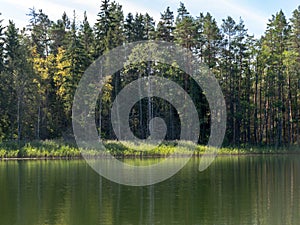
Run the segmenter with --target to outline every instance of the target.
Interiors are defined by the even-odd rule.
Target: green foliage
[[[19,158],[38,159],[45,158],[49,159],[54,158],[69,158],[67,159],[82,158],[80,149],[78,149],[75,143],[70,142],[68,143],[61,140],[46,140],[44,141],[20,142],[12,141],[14,142],[0,142],[0,159],[11,158]],[[176,142],[172,141],[168,142],[164,142],[158,146],[151,145],[146,143],[137,145],[130,142],[106,141],[105,140],[104,144],[108,152],[117,158],[146,157],[168,157],[176,152],[176,156],[184,157],[191,154],[189,147],[189,143],[182,143],[182,147],[178,148]],[[193,146],[196,149],[191,153],[195,156],[201,156],[205,154],[211,154],[215,151],[220,155],[233,155],[256,154],[289,154],[287,153],[296,154],[300,153],[297,146],[284,147],[276,149],[266,146],[259,147],[253,146],[245,146],[240,148],[232,147],[224,147],[220,149],[210,148],[209,147],[202,145]],[[87,157],[95,157],[99,151],[94,150],[85,151]]]
[[[300,143],[299,109],[300,105],[300,75],[299,71],[300,59],[300,5],[293,13],[289,22],[282,11],[272,15],[263,38],[257,39],[250,35],[242,19],[236,21],[228,15],[219,26],[211,14],[199,13],[198,17],[192,16],[184,4],[180,3],[176,15],[167,6],[156,26],[150,14],[130,13],[124,18],[122,6],[114,1],[102,0],[96,23],[90,26],[86,13],[82,22],[78,21],[75,12],[71,21],[65,12],[55,23],[41,10],[30,9],[28,29],[19,30],[11,20],[6,28],[0,24],[0,140],[21,141],[27,140],[30,144],[9,153],[13,155],[33,157],[39,155],[77,155],[69,148],[51,153],[47,150],[33,147],[31,140],[62,138],[68,140],[73,138],[71,112],[73,99],[78,83],[87,67],[97,58],[111,49],[129,42],[144,40],[157,40],[173,42],[191,50],[199,62],[205,63],[218,80],[224,94],[227,105],[227,130],[224,145],[242,147],[246,145],[261,146],[274,146],[278,149],[284,146],[293,146]],[[100,136],[110,139],[116,139],[110,120],[110,109],[113,101],[122,88],[137,78],[152,76],[163,76],[179,84],[193,99],[200,118],[200,133],[199,144],[207,143],[209,137],[210,121],[209,106],[204,94],[191,78],[174,64],[166,65],[156,62],[144,62],[137,64],[131,64],[109,77],[98,99],[95,118]],[[149,122],[153,117],[160,116],[167,122],[167,140],[179,139],[180,129],[180,120],[175,108],[161,99],[149,97],[141,100],[133,107],[129,122],[135,135],[141,138],[147,138],[149,134]],[[136,48],[129,57],[129,61],[137,58],[146,59],[145,50]],[[154,155],[161,151],[164,155],[170,154],[172,148],[162,146],[147,153]],[[139,155],[140,153],[118,147],[113,148],[116,154]],[[159,56],[165,56],[163,52],[154,52]],[[8,154],[1,150],[1,155]],[[199,152],[204,151],[200,147]]]
[[[34,141],[25,143],[25,142],[18,143],[16,142],[4,142],[0,143],[0,157],[3,158],[58,158],[56,157],[70,158],[81,157],[80,151],[78,149],[75,144],[69,143],[65,143],[61,141],[49,140],[44,141]]]
[[[174,17],[173,13],[168,6],[166,10],[162,15],[161,13],[161,19],[158,24],[157,27],[157,38],[164,41],[171,42],[174,40],[174,36],[173,32],[175,28],[174,25]]]

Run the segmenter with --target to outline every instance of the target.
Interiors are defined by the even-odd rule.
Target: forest
[[[206,64],[216,77],[222,89],[225,98],[227,110],[227,130],[223,145],[230,146],[295,146],[300,144],[300,6],[293,11],[292,18],[287,18],[281,10],[270,16],[264,35],[259,38],[250,35],[241,17],[238,22],[228,15],[219,25],[210,13],[199,12],[198,16],[192,16],[184,4],[180,3],[176,13],[168,7],[162,11],[160,20],[156,22],[149,14],[131,13],[124,15],[122,6],[114,1],[102,0],[95,24],[90,24],[85,12],[83,21],[78,21],[75,10],[72,16],[62,12],[62,18],[53,22],[42,9],[30,8],[28,14],[28,25],[24,29],[17,28],[11,19],[6,27],[1,19],[0,26],[0,142],[9,140],[26,141],[64,138],[64,140],[72,139],[72,104],[77,85],[86,70],[93,61],[113,48],[127,43],[144,40],[157,40],[175,43],[190,50],[202,63]],[[110,120],[110,109],[117,94],[125,85],[141,76],[164,76],[178,83],[187,91],[193,100],[199,114],[200,126],[199,144],[205,144],[209,138],[210,120],[209,108],[205,95],[199,87],[195,87],[195,82],[183,72],[160,64],[150,64],[146,62],[139,65],[130,65],[111,76],[98,100],[100,105],[95,116],[101,137],[108,140],[115,139]],[[149,134],[149,119],[158,116],[164,119],[167,125],[167,140],[177,140],[180,132],[180,122],[175,107],[159,98],[152,97],[140,101],[134,106],[130,115],[130,126],[135,135],[145,139]]]

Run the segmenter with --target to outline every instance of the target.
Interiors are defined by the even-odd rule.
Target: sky
[[[264,32],[268,22],[272,15],[282,9],[288,19],[291,18],[293,12],[300,4],[299,0],[289,0],[285,1],[281,0],[181,0],[185,5],[188,11],[194,16],[198,16],[201,12],[205,13],[210,12],[217,21],[219,26],[222,22],[222,20],[228,16],[233,17],[237,23],[241,17],[244,21],[249,33],[255,35],[258,39]],[[0,0],[0,10],[1,14],[0,19],[4,19],[3,23],[7,24],[9,19],[13,20],[19,28],[25,27],[28,23],[29,17],[25,15],[29,13],[29,8],[42,9],[44,13],[48,15],[51,20],[55,21],[61,18],[64,10],[71,19],[73,16],[73,10],[75,10],[77,20],[82,21],[84,11],[86,11],[90,24],[94,24],[97,18],[97,14],[100,10],[101,0],[28,0],[24,1],[16,0]],[[177,9],[179,6],[180,0],[117,0],[115,1],[122,5],[125,16],[130,12],[134,14],[137,12],[142,13],[147,13],[152,16],[157,23],[160,18],[160,13],[164,11],[169,6],[176,16]]]

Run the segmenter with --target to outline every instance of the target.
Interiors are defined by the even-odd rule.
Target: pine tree
[[[63,47],[65,48],[67,46],[68,42],[67,38],[69,31],[70,27],[69,23],[69,19],[66,14],[65,11],[61,19],[57,20],[57,22],[52,24],[50,31],[50,37],[49,37],[51,40],[50,47],[51,53],[57,54],[58,48]]]
[[[47,56],[50,52],[50,33],[49,31],[51,27],[52,23],[46,14],[40,9],[37,14],[34,8],[30,9],[30,13],[26,15],[31,16],[30,21],[29,30],[31,33],[33,45],[35,45],[37,49],[37,52],[41,55],[45,55]]]
[[[150,15],[146,13],[145,15],[140,14],[136,14],[135,18],[133,18],[133,16],[130,12],[126,18],[124,25],[124,31],[126,39],[126,41],[130,42],[137,41],[146,40],[150,40],[155,38],[155,24],[153,18],[149,16]]]
[[[125,20],[124,25],[124,31],[125,39],[127,42],[131,42],[135,41],[133,27],[134,22],[134,18],[132,14],[133,13],[128,13],[128,14]]]
[[[89,56],[89,60],[91,63],[93,52],[94,34],[92,29],[88,21],[87,16],[85,11],[84,13],[84,19],[81,25],[80,30],[79,36],[81,44],[83,45],[84,49],[86,55]]]
[[[144,35],[143,39],[146,40],[154,40],[155,38],[155,23],[153,17],[151,17],[147,12],[144,16],[143,21],[144,19]]]
[[[4,35],[4,28],[2,24],[3,20],[0,20],[0,78],[2,82],[0,84],[0,113],[1,117],[0,122],[0,141],[4,138],[7,132],[7,126],[8,128],[7,122],[8,124],[7,117],[7,110],[6,103],[7,105],[6,98],[6,91],[7,86],[4,84],[8,81],[5,80],[4,65],[4,40],[5,42]]]
[[[287,96],[288,102],[287,110],[288,116],[287,114],[288,132],[288,143],[295,143],[300,144],[300,127],[299,123],[300,111],[300,99],[299,92],[300,86],[300,74],[299,70],[300,62],[300,5],[295,11],[294,9],[293,15],[291,19],[291,33],[289,39],[289,51],[285,53],[285,61],[284,63],[286,67],[287,72],[288,98]]]
[[[166,10],[162,15],[161,13],[161,19],[158,24],[157,27],[157,38],[164,41],[171,42],[174,40],[174,36],[173,32],[175,28],[174,25],[174,17],[173,13],[168,6]]]
[[[73,20],[71,24],[71,28],[68,39],[69,43],[66,50],[62,48],[58,48],[58,54],[56,58],[56,68],[57,70],[53,78],[55,82],[56,89],[56,93],[61,100],[64,107],[65,118],[63,122],[64,126],[64,130],[70,129],[71,125],[71,117],[72,103],[74,96],[75,91],[78,84],[84,72],[90,64],[90,59],[85,49],[77,32],[75,10]]]
[[[193,18],[191,17],[185,17],[181,20],[177,21],[176,26],[176,28],[174,32],[175,42],[176,42],[185,48],[191,50],[195,47],[196,41],[196,36],[197,34],[196,29],[196,25]]]
[[[207,13],[205,17],[203,19],[203,31],[201,35],[202,35],[204,44],[203,43],[204,48],[203,53],[204,63],[210,68],[212,68],[216,66],[217,62],[218,52],[220,48],[221,39],[221,35],[215,19],[208,13]]]
[[[133,25],[133,29],[134,39],[135,41],[139,41],[144,40],[145,27],[144,26],[144,18],[142,14],[140,12],[138,15],[138,12],[135,16],[134,22]]]
[[[110,5],[109,0],[102,0],[101,4],[100,11],[97,16],[97,22],[96,22],[94,27],[95,35],[95,45],[94,49],[95,55],[94,57],[96,58],[103,54],[106,48],[106,44],[104,40],[108,35],[110,23],[111,22],[110,9],[109,11]]]
[[[228,118],[228,133],[227,135],[229,143],[239,145],[241,136],[241,129],[242,119],[247,115],[243,115],[243,111],[241,109],[241,99],[242,101],[241,89],[243,82],[243,78],[246,77],[247,70],[245,65],[246,59],[246,45],[247,31],[244,27],[242,19],[238,24],[230,17],[225,18],[221,26],[223,38],[221,48],[220,72],[223,80],[222,84],[226,102],[227,102]],[[249,119],[244,123],[249,123]],[[248,76],[249,79],[249,73]]]
[[[283,103],[285,99],[283,91],[284,91],[284,69],[283,60],[284,56],[283,54],[287,47],[287,41],[289,29],[285,16],[281,10],[280,12],[272,16],[272,18],[269,22],[265,36],[263,39],[262,48],[263,49],[264,61],[267,68],[265,76],[265,81],[267,86],[266,89],[267,90],[265,104],[266,109],[265,114],[265,133],[270,144],[278,146],[282,145],[283,129],[284,129],[283,122],[283,114],[284,108]]]
[[[2,24],[3,20],[0,20],[0,72],[1,74],[4,69],[4,28]],[[0,15],[1,17],[1,12]]]
[[[22,38],[19,34],[19,32],[15,25],[12,21],[9,21],[9,24],[5,33],[5,54],[4,56],[5,60],[5,64],[6,88],[6,101],[8,102],[7,109],[7,114],[10,126],[10,138],[15,138],[16,136],[19,142],[22,137],[22,128],[23,122],[24,104],[26,92],[26,88],[29,83],[30,85],[30,75],[32,71],[28,62],[28,55],[25,53],[29,51],[23,43],[22,45]]]
[[[196,44],[197,29],[196,24],[194,20],[189,14],[186,9],[182,2],[179,9],[178,10],[179,16],[177,17],[175,31],[174,29],[174,34],[175,42],[187,49],[192,51],[195,48]],[[184,91],[188,91],[189,82],[189,78],[188,74],[182,74],[184,78],[183,80],[184,82]],[[189,59],[184,59],[189,62],[191,60]],[[187,68],[186,67],[187,71],[191,69],[192,68]]]
[[[177,11],[178,15],[177,13],[176,23],[178,23],[182,22],[182,20],[189,16],[190,13],[187,10],[184,4],[185,3],[180,2],[180,5]]]

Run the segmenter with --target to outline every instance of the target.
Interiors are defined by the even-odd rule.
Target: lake
[[[176,175],[165,181],[152,186],[138,187],[119,185],[99,176],[84,160],[0,161],[0,224],[7,225],[38,225],[42,224],[77,225],[114,224],[119,225],[134,224],[176,224],[180,225],[201,224],[228,224],[232,225],[253,224],[279,225],[300,224],[300,155],[275,155],[271,156],[219,156],[205,172],[198,172],[199,159],[193,157],[186,166]],[[136,160],[131,159],[126,161],[133,164]]]

